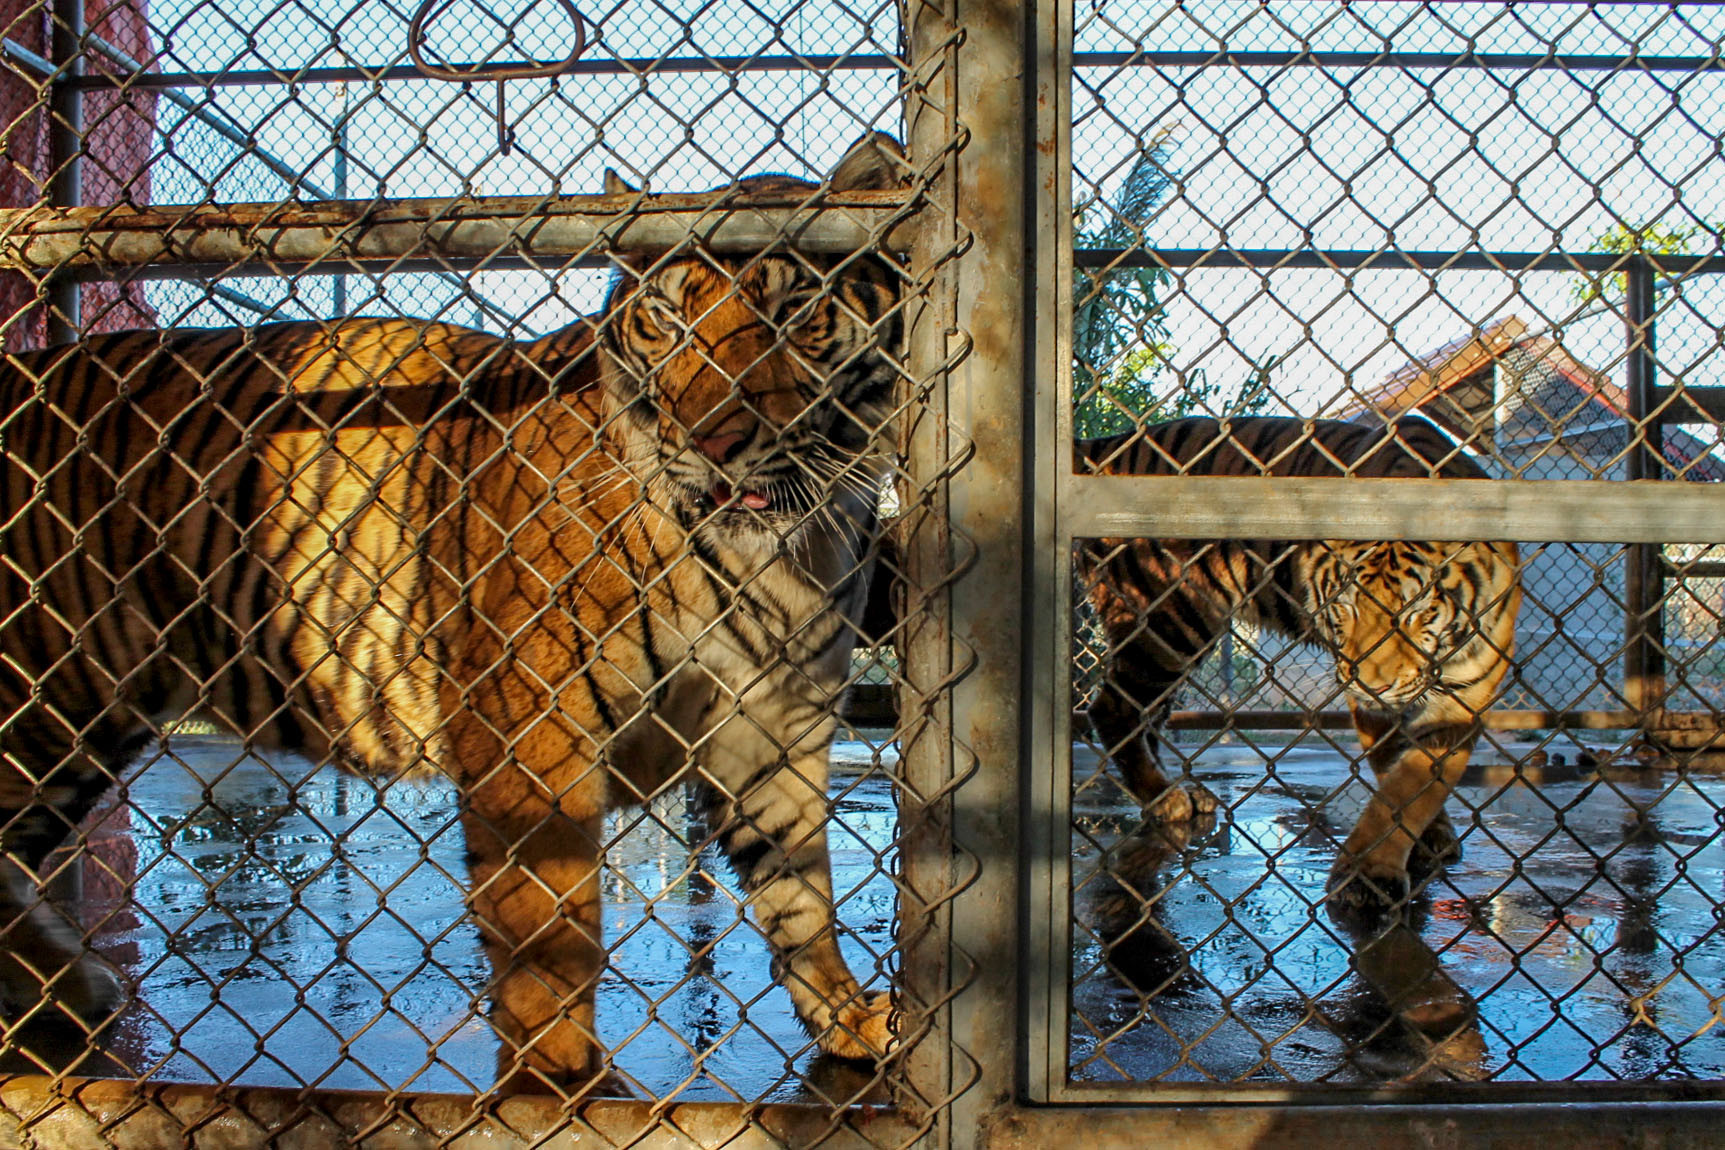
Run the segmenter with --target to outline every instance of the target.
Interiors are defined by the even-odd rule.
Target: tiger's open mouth
[[[711,503],[713,511],[737,511],[745,508],[756,511],[770,510],[773,506],[773,498],[767,493],[755,490],[737,491],[722,479],[714,483],[707,493],[707,498]]]

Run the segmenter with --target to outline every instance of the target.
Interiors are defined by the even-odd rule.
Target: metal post
[[[908,64],[906,122],[907,151],[928,186],[910,255],[913,278],[924,294],[906,304],[907,362],[913,392],[902,420],[909,485],[898,529],[905,562],[898,732],[904,783],[900,804],[900,942],[902,1025],[921,1038],[908,1049],[898,1100],[901,1110],[928,1124],[929,1144],[948,1147],[952,1141],[937,1102],[951,1093],[951,1008],[945,1005],[950,978],[950,906],[946,897],[952,886],[949,805],[937,801],[954,776],[953,708],[949,690],[952,662],[948,486],[940,479],[949,468],[947,363],[955,333],[953,274],[945,259],[958,243],[951,144],[955,133],[950,4],[937,0],[906,0],[903,33]]]
[[[1030,653],[1023,670],[1026,718],[1021,763],[1026,873],[1020,993],[1027,1002],[1022,1041],[1024,1090],[1032,1101],[1047,1101],[1064,1085],[1067,1056],[1065,1009],[1072,951],[1067,860],[1071,850],[1070,821],[1074,626],[1071,549],[1060,492],[1072,479],[1073,256],[1072,245],[1072,5],[1064,0],[1043,0],[1034,6],[1031,189],[1035,251],[1034,273],[1025,276],[1034,344],[1026,356],[1033,381],[1024,387],[1028,414],[1025,517],[1029,526],[1025,563],[1028,594],[1023,633]]]
[[[1024,715],[1022,678],[1026,353],[1030,343],[1027,298],[1036,278],[1027,272],[1027,83],[1033,70],[1028,55],[1031,11],[995,0],[910,0],[907,27],[913,71],[907,92],[910,155],[928,177],[913,268],[928,291],[910,330],[910,377],[928,393],[907,410],[909,468],[921,497],[906,526],[913,620],[907,656],[905,787],[909,802],[900,845],[905,873],[905,985],[931,1012],[931,1036],[913,1054],[908,1079],[931,1108],[929,1141],[937,1145],[972,1144],[1015,1087],[1019,1026],[1019,762]]]
[[[1666,692],[1664,614],[1663,544],[1635,543],[1626,547],[1625,568],[1626,626],[1624,660],[1625,695],[1630,708],[1639,715],[1643,732],[1657,725],[1662,714]],[[1627,330],[1626,389],[1629,448],[1624,460],[1628,480],[1659,479],[1665,475],[1661,418],[1656,408],[1655,309],[1655,272],[1646,257],[1632,257],[1627,270],[1626,326]]]
[[[83,93],[74,80],[82,74],[84,0],[53,0],[50,34],[50,57],[57,71],[49,81],[49,149],[50,177],[47,200],[55,206],[76,207],[82,204],[82,161],[84,149]],[[47,341],[50,345],[69,342],[79,337],[81,325],[80,290],[75,280],[67,276],[51,275],[46,278]]]
[[[332,134],[334,197],[339,200],[349,200],[349,107],[347,82],[336,84],[336,116]],[[335,276],[332,286],[332,316],[336,318],[346,317],[349,308],[347,275],[343,273]]]

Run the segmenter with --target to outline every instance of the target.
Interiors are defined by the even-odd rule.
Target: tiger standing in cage
[[[1396,904],[1461,848],[1444,806],[1483,731],[1482,717],[1511,667],[1515,624],[1521,597],[1518,550],[1513,543],[1093,539],[1080,544],[1077,557],[1081,583],[1097,615],[1106,649],[1089,717],[1101,748],[1149,820],[1181,824],[1216,810],[1218,799],[1199,783],[1174,784],[1162,770],[1158,743],[1177,688],[1238,618],[1329,652],[1377,787],[1341,849],[1331,876],[1331,899],[1339,906],[1372,911]],[[1132,434],[1078,441],[1076,466],[1083,473],[1109,475],[1313,476],[1485,478],[1485,473],[1429,422],[1409,416],[1385,428],[1332,420],[1193,417],[1145,426]]]
[[[35,887],[41,864],[136,758],[160,745],[166,723],[204,718],[256,749],[285,748],[365,772],[439,771],[457,783],[470,870],[467,904],[494,970],[489,990],[504,1090],[578,1087],[606,1071],[594,1021],[595,986],[606,961],[599,906],[603,811],[691,782],[712,809],[713,836],[733,863],[796,1012],[827,1053],[880,1058],[895,1042],[891,996],[864,992],[840,954],[825,826],[828,751],[871,576],[876,504],[888,474],[900,325],[898,266],[884,253],[811,257],[784,248],[751,255],[627,252],[601,313],[529,343],[420,319],[355,319],[239,329],[127,332],[12,358],[0,383],[4,467],[0,601],[0,1008],[9,1023],[56,1009],[93,1028],[124,1004],[117,981]],[[751,176],[733,189],[806,201],[820,193],[901,188],[907,166],[897,142],[876,132],[858,141],[821,186],[785,176]],[[634,192],[610,173],[607,192]]]

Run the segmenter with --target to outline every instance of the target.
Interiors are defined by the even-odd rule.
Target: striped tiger
[[[200,715],[256,748],[286,748],[386,776],[426,767],[456,781],[470,869],[467,903],[494,971],[490,994],[504,1091],[563,1089],[603,1074],[593,1003],[605,956],[599,904],[603,812],[690,782],[702,793],[798,1016],[832,1055],[878,1058],[895,1042],[891,995],[864,992],[840,953],[825,830],[829,743],[872,570],[876,499],[885,482],[900,322],[896,268],[881,254],[823,258],[781,251],[741,256],[627,253],[601,312],[530,343],[415,319],[354,319],[238,329],[129,332],[12,358],[0,381],[4,566],[0,573],[0,814],[6,871],[0,899],[0,1000],[13,1018],[55,1005],[94,1025],[117,1008],[118,986],[34,888],[44,859],[173,719]],[[890,137],[871,133],[850,150],[824,184],[832,191],[902,187],[903,153]],[[752,176],[737,191],[813,195],[817,185],[784,176]]]
[[[1166,719],[1176,687],[1238,617],[1331,652],[1367,760],[1376,776],[1376,792],[1343,845],[1330,881],[1333,900],[1366,909],[1401,900],[1442,861],[1459,855],[1459,841],[1443,807],[1482,732],[1481,718],[1511,665],[1515,622],[1521,598],[1518,549],[1511,543],[1095,539],[1078,547],[1078,565],[1106,643],[1102,678],[1088,712],[1100,744],[1149,818],[1177,822],[1215,810],[1217,799],[1199,785],[1174,786],[1159,767],[1156,728]],[[1429,423],[1404,417],[1391,430],[1340,421],[1255,417],[1226,420],[1187,418],[1145,427],[1140,433],[1079,442],[1076,465],[1081,472],[1112,475],[1319,476],[1484,478],[1484,473]]]

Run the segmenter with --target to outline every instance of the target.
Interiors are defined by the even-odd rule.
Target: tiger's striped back
[[[1330,541],[1299,543],[1269,540],[1172,541],[1135,540],[1086,545],[1082,553],[1110,587],[1129,588],[1158,621],[1155,649],[1168,672],[1183,670],[1209,647],[1224,619],[1242,611],[1279,634],[1334,648],[1319,622],[1325,603],[1359,563],[1388,575],[1411,564],[1436,572],[1449,570],[1455,545],[1410,542],[1389,544]],[[1091,474],[1388,478],[1486,478],[1486,473],[1427,420],[1407,416],[1388,428],[1331,420],[1249,417],[1226,420],[1194,417],[1145,426],[1142,433],[1080,441],[1075,446],[1079,470]],[[1496,576],[1486,585],[1500,593],[1507,589],[1495,561],[1487,559]]]
[[[434,619],[453,602],[452,569],[429,561],[441,549],[449,560],[457,495],[484,477],[477,463],[502,440],[495,423],[518,418],[546,393],[546,376],[589,351],[590,338],[527,347],[451,326],[403,320],[361,320],[338,325],[288,324],[261,328],[120,333],[17,357],[0,390],[8,480],[0,494],[7,565],[0,597],[10,608],[3,639],[11,658],[0,676],[0,705],[26,725],[45,758],[66,759],[75,741],[97,748],[134,740],[136,720],[197,714],[261,746],[290,746],[387,771],[407,766],[439,730],[433,666],[442,656]],[[487,382],[484,403],[462,395],[461,379],[479,372]],[[53,710],[28,704],[32,694],[53,701]],[[51,611],[22,611],[31,601],[52,604]]]

